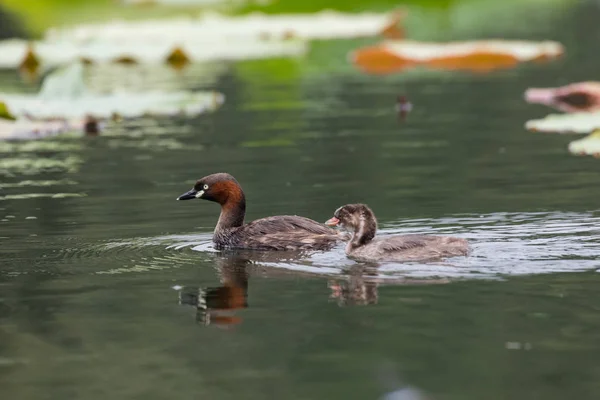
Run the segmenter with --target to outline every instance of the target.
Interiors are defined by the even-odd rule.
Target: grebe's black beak
[[[202,193],[193,189],[181,195],[176,199],[178,200],[188,200],[197,198],[201,197]]]

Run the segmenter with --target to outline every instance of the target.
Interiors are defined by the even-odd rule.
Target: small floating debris
[[[550,60],[563,54],[564,50],[560,43],[551,41],[541,42],[498,40],[486,40],[442,43],[401,40],[385,41],[378,45],[359,49],[350,54],[350,59],[362,70],[368,73],[379,74],[389,74],[420,66],[434,69],[451,70],[462,70],[476,72],[488,72],[496,69],[511,68],[522,62]]]
[[[557,133],[566,134],[570,133],[579,134],[585,134],[590,133],[600,128],[600,112],[586,113],[588,112],[579,112],[581,113],[561,114],[551,114],[541,119],[530,120],[526,122],[525,127],[528,130],[536,132]]]
[[[183,49],[176,47],[169,55],[166,59],[166,63],[172,66],[176,69],[182,69],[192,61],[190,59]]]
[[[406,96],[399,96],[397,97],[396,106],[396,111],[400,120],[403,121],[405,120],[408,113],[412,111],[413,105],[407,100]]]
[[[555,88],[528,88],[524,95],[526,102],[534,104],[542,104],[566,112],[593,112],[600,111],[600,82],[581,82]]]

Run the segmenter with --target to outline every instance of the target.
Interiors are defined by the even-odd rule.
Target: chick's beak
[[[335,217],[333,217],[331,218],[325,222],[325,225],[331,226],[335,226],[339,224],[339,219]]]
[[[187,200],[194,199],[201,196],[198,196],[199,192],[193,189],[181,195],[176,199],[179,200]]]

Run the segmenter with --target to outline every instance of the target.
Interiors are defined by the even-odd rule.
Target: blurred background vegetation
[[[114,18],[125,19],[138,19],[173,16],[187,13],[195,15],[198,11],[209,9],[233,15],[238,15],[256,11],[272,14],[285,13],[309,13],[327,9],[349,12],[376,11],[387,12],[397,7],[410,7],[412,15],[426,14],[430,16],[435,15],[434,19],[447,28],[455,24],[466,24],[479,25],[484,21],[495,25],[500,21],[507,23],[514,19],[513,23],[527,19],[529,24],[534,24],[541,20],[559,4],[565,5],[576,0],[508,0],[500,2],[495,0],[406,0],[401,2],[393,0],[268,0],[264,1],[224,0],[203,5],[123,4],[117,0],[4,0],[0,6],[0,13],[13,13],[24,29],[20,29],[19,33],[37,37],[41,36],[46,29],[53,26],[95,22]],[[419,30],[419,26],[411,26],[409,24],[422,25],[423,20],[412,18],[407,22],[411,28]],[[460,16],[450,12],[454,9],[461,9]],[[468,9],[477,11],[469,14]],[[506,11],[498,14],[499,9]],[[6,29],[3,23],[2,29]]]

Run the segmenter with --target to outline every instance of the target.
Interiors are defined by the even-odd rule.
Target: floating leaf
[[[600,128],[600,112],[596,112],[592,113],[553,114],[551,114],[542,119],[532,120],[526,122],[525,127],[528,130],[536,132],[571,133],[583,134],[588,133]]]
[[[133,21],[115,21],[108,23],[78,26],[71,28],[49,29],[44,40],[31,43],[16,39],[0,42],[0,67],[13,68],[32,63],[51,65],[57,65],[84,60],[88,62],[154,63],[163,62],[176,53],[183,53],[189,62],[216,60],[231,60],[297,56],[305,54],[308,48],[304,40],[365,37],[381,34],[396,38],[401,34],[397,27],[401,18],[399,13],[391,15],[370,13],[358,14],[346,14],[328,11],[313,14],[283,15],[268,15],[257,13],[244,16],[232,17],[207,12],[199,18],[187,18]]]
[[[137,93],[121,92],[102,94],[90,93],[83,82],[83,68],[81,64],[74,64],[63,69],[59,69],[48,76],[44,82],[38,95],[24,94],[12,94],[0,93],[0,99],[16,117],[25,117],[36,120],[56,120],[79,121],[83,124],[94,122],[93,120],[108,120],[117,115],[124,118],[135,118],[147,115],[162,116],[187,115],[195,115],[214,110],[220,106],[224,100],[223,95],[213,91],[201,92],[177,91],[178,92],[153,91]]]
[[[596,131],[591,134],[585,138],[574,141],[569,144],[569,151],[576,155],[591,155],[597,158],[600,158],[600,131]]]
[[[543,104],[565,112],[591,112],[600,111],[600,82],[581,82],[555,88],[529,88],[525,93],[525,100],[530,103],[537,104]]]
[[[169,42],[173,43],[193,41],[201,41],[207,44],[214,42],[229,44],[233,41],[255,39],[265,35],[273,39],[288,38],[292,32],[294,37],[307,40],[349,38],[376,36],[385,30],[397,25],[405,16],[405,11],[400,11],[392,14],[378,13],[365,13],[353,14],[330,11],[322,11],[317,13],[307,14],[291,14],[269,15],[257,12],[248,15],[232,17],[208,12],[197,18],[180,18],[131,21],[113,21],[106,23],[82,25],[68,28],[53,28],[48,31],[45,41],[61,41],[78,42],[101,41],[120,42],[132,40],[151,42]]]
[[[399,25],[407,15],[407,12],[404,10],[398,10],[392,14],[392,17],[389,23],[382,29],[381,34],[384,38],[392,40],[399,40],[405,38],[405,34],[404,29]]]
[[[176,40],[156,39],[155,41],[135,38],[120,41],[100,40],[93,40],[85,42],[67,41],[56,41],[36,42],[33,46],[31,52],[43,65],[52,66],[79,62],[83,60],[87,63],[116,63],[127,64],[150,63],[163,63],[178,50],[186,55],[190,62],[202,62],[216,60],[258,59],[276,57],[293,57],[302,55],[307,52],[307,44],[301,41],[266,41],[242,39],[230,42],[219,40],[210,42],[196,40],[192,38]],[[16,68],[22,64],[28,53],[29,43],[23,40],[15,39],[0,42],[0,68]]]
[[[365,72],[380,74],[399,72],[408,68],[419,66],[437,69],[452,70],[465,70],[479,72],[484,72],[502,68],[510,68],[521,62],[556,58],[563,53],[563,46],[556,42],[540,42],[489,40],[441,43],[401,40],[399,41],[386,41],[378,45],[362,48],[351,53],[350,58],[352,62]]]

